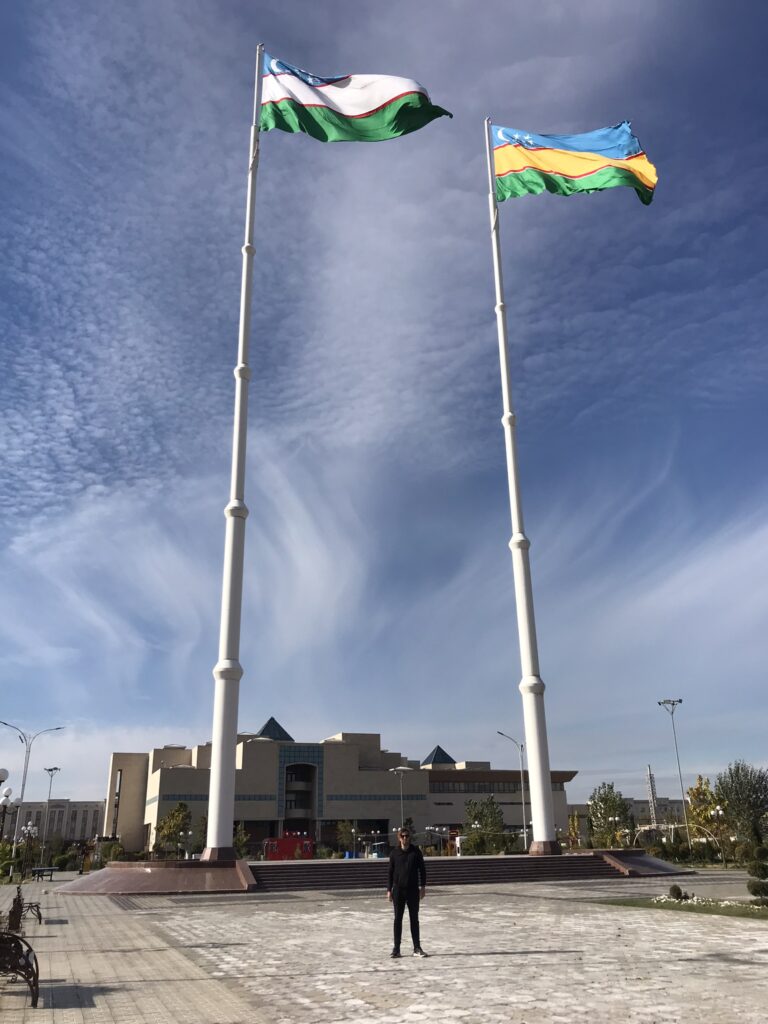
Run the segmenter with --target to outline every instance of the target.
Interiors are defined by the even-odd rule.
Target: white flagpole
[[[206,847],[201,860],[235,860],[235,852],[233,847],[235,780],[239,685],[243,670],[239,660],[245,527],[248,510],[244,501],[248,387],[251,374],[248,362],[254,247],[254,210],[260,139],[259,131],[263,80],[263,44],[257,45],[253,118],[250,139],[244,245],[243,251],[237,364],[233,371],[236,379],[230,499],[224,511],[226,523],[219,647],[219,659],[213,670],[215,688],[212,733],[211,767]]]
[[[514,412],[511,405],[511,376],[509,366],[508,336],[502,272],[498,212],[495,187],[490,118],[485,119],[485,136],[488,166],[489,206],[496,303],[495,307],[499,349],[504,414],[502,420],[504,430],[512,531],[509,545],[512,555],[522,676],[519,686],[523,702],[524,725],[528,759],[530,802],[534,838],[529,850],[531,854],[556,854],[561,852],[555,831],[544,701],[545,686],[540,676],[529,555],[530,542],[524,532],[522,506],[519,486]]]

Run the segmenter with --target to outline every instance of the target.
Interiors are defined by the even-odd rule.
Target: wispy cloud
[[[116,720],[139,750],[177,728],[206,738],[218,615],[252,63],[256,40],[313,71],[378,71],[416,76],[454,115],[394,144],[349,148],[271,132],[264,140],[258,191],[245,610],[241,720],[255,727],[275,713],[294,734],[314,738],[345,728],[381,729],[385,743],[417,756],[439,741],[456,756],[506,758],[489,727],[502,716],[519,725],[516,654],[481,127],[482,116],[542,131],[580,131],[630,115],[662,177],[657,199],[647,210],[626,189],[564,202],[551,197],[505,204],[501,216],[521,460],[554,762],[563,767],[664,763],[669,746],[654,700],[685,685],[690,760],[705,766],[759,753],[752,717],[735,718],[730,702],[759,707],[765,603],[764,472],[756,439],[765,432],[764,216],[758,202],[764,143],[751,129],[738,132],[731,111],[750,110],[762,56],[705,7],[695,16],[654,3],[626,12],[592,0],[574,12],[553,1],[521,16],[501,3],[479,15],[458,4],[395,6],[386,24],[344,1],[332,35],[317,4],[291,3],[274,13],[174,0],[114,8],[83,2],[75,19],[54,5],[27,4],[11,33],[24,59],[7,60],[0,126],[3,244],[0,511],[5,541],[0,560],[3,716],[27,720],[32,712],[19,679],[39,688],[47,712],[80,721],[82,744],[117,743]],[[741,147],[712,146],[706,174],[690,175],[690,156],[726,112]],[[721,76],[701,74],[715,51]],[[140,733],[150,700],[155,731]]]

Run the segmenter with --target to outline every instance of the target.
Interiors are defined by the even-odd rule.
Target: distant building
[[[403,817],[412,819],[416,832],[424,834],[428,826],[446,835],[464,825],[466,801],[494,795],[503,812],[505,828],[519,831],[523,823],[519,770],[493,770],[488,762],[457,762],[438,744],[421,763],[382,748],[379,733],[340,733],[319,742],[297,742],[271,717],[258,733],[239,733],[236,752],[235,822],[242,822],[256,850],[264,838],[303,833],[322,844],[335,845],[338,822],[351,821],[357,835],[370,845],[386,842],[401,823],[401,784]],[[181,801],[189,806],[195,831],[208,808],[211,743],[190,747],[170,745],[145,753],[113,753],[110,762],[104,833],[118,836],[129,852],[153,848],[157,823]],[[575,777],[576,771],[551,772],[556,827],[564,831],[568,825],[565,784]],[[530,822],[529,788],[526,772],[526,811]]]
[[[17,803],[11,805],[6,816],[3,838],[12,842],[15,831],[17,814],[19,819],[19,829],[30,822],[38,829],[38,838],[47,842],[55,838],[61,838],[64,843],[93,838],[103,830],[105,810],[105,801],[72,801],[68,799],[52,799],[49,806],[46,827],[46,801]]]
[[[656,820],[658,825],[683,823],[684,819],[682,799],[673,799],[665,797],[656,797]],[[624,797],[629,806],[630,817],[636,829],[651,825],[651,817],[648,799],[635,799],[628,797]],[[589,816],[589,803],[568,805],[568,817],[578,814],[580,835],[583,840],[588,839],[588,831],[587,820]]]

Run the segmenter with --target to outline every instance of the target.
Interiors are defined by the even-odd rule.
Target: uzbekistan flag
[[[434,119],[443,115],[452,116],[448,111],[432,104],[425,88],[416,81],[392,76],[374,75],[349,75],[326,78],[313,75],[264,53],[262,105],[260,127],[262,131],[277,129],[289,132],[303,132],[321,141],[379,141],[398,137],[420,129]]]
[[[632,130],[629,121],[618,125],[576,135],[543,135],[492,125],[492,135],[497,201],[528,194],[538,194],[545,190],[558,195],[599,191],[622,185],[633,187],[644,204],[651,204],[657,180],[656,168],[648,160]]]

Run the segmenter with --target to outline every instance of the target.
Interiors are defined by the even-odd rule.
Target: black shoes
[[[394,948],[390,954],[390,958],[394,959],[401,958],[401,954],[399,949],[395,948]]]
[[[425,958],[428,956],[421,947],[416,947],[413,952],[413,957]]]

